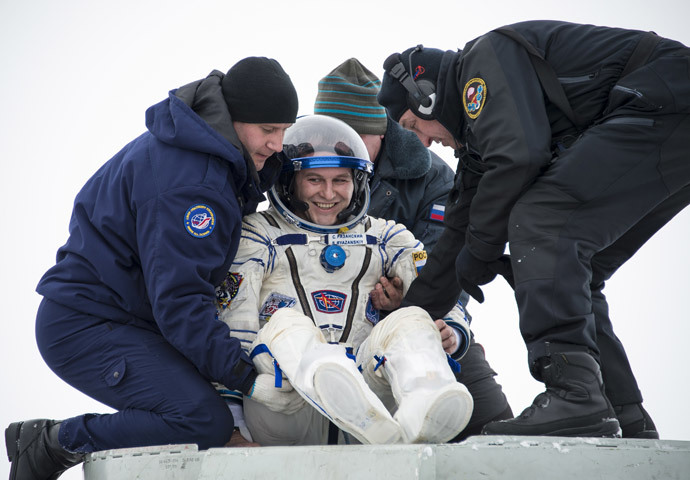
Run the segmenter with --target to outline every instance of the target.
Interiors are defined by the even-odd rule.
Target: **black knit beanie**
[[[379,103],[385,107],[390,117],[397,122],[407,109],[411,109],[413,113],[418,114],[415,104],[408,95],[407,89],[402,85],[400,81],[392,77],[388,71],[401,61],[406,73],[415,81],[427,80],[435,87],[440,70],[441,61],[445,52],[441,49],[418,47],[409,48],[400,54],[394,54],[388,57],[384,64],[384,73],[381,88],[377,98]]]
[[[227,104],[232,120],[248,123],[295,123],[298,109],[298,100],[297,93],[291,79],[276,60],[263,57],[248,57],[235,64],[227,73],[222,80],[221,86],[223,95]]]

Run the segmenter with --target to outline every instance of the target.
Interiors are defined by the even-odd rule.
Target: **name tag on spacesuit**
[[[367,239],[365,234],[347,233],[342,234],[331,234],[327,235],[329,245],[367,245]]]

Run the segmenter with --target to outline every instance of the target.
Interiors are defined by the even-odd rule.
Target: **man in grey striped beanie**
[[[381,83],[378,77],[355,58],[350,58],[341,64],[319,81],[314,113],[335,117],[345,122],[359,134],[367,147],[370,159],[375,165],[375,171],[370,180],[371,202],[368,215],[394,220],[405,225],[429,251],[433,248],[443,228],[443,210],[448,192],[452,185],[454,174],[445,162],[426,148],[419,140],[416,135],[401,128],[398,123],[388,118],[385,110],[378,102],[376,97]]]
[[[406,226],[424,245],[427,252],[433,248],[443,229],[445,204],[455,176],[452,169],[439,157],[428,149],[413,132],[404,129],[386,114],[386,110],[378,103],[377,95],[381,85],[380,79],[355,58],[349,58],[319,81],[314,113],[338,118],[354,129],[363,139],[375,170],[370,180],[371,197],[368,215],[393,220]],[[478,434],[484,424],[492,420],[512,418],[512,412],[500,385],[494,381],[495,373],[486,360],[482,346],[472,339],[469,349],[462,359],[462,371],[456,375],[457,380],[466,385],[474,399],[475,407],[469,424],[453,441],[459,441],[473,434]],[[452,356],[457,345],[452,327],[444,324],[443,320],[436,320],[437,325],[441,331],[444,349]],[[387,289],[395,288],[395,283],[382,277],[381,286]],[[469,298],[463,291],[460,298],[464,306]]]

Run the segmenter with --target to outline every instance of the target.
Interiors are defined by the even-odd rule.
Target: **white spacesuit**
[[[244,417],[254,440],[263,445],[327,444],[329,420],[362,443],[441,443],[454,437],[468,423],[473,407],[471,394],[454,378],[438,329],[426,312],[416,307],[400,309],[383,318],[369,297],[381,277],[400,277],[405,292],[427,258],[422,246],[402,224],[366,216],[368,201],[368,176],[372,169],[362,140],[347,124],[326,116],[302,117],[285,133],[286,152],[291,159],[275,187],[269,193],[271,208],[244,218],[241,242],[229,275],[218,289],[219,316],[252,357],[259,373],[274,375],[276,388],[287,380],[307,403],[284,409],[266,407],[259,398],[244,398]],[[295,171],[326,167],[353,168],[354,189],[349,207],[337,218],[344,220],[336,225],[321,225],[309,221],[302,210],[309,207],[296,198],[293,179]],[[469,328],[463,308],[458,304],[444,320],[455,328],[459,341],[458,358],[469,346]]]

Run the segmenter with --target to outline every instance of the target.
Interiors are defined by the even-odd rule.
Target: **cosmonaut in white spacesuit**
[[[287,157],[280,179],[269,192],[271,208],[245,217],[239,249],[227,278],[218,289],[219,318],[226,322],[252,358],[259,373],[254,391],[244,398],[244,418],[254,441],[262,445],[299,445],[335,443],[329,420],[347,434],[338,436],[340,444],[350,442],[349,433],[362,443],[440,443],[450,440],[464,428],[472,414],[473,400],[465,386],[455,380],[451,367],[454,363],[443,350],[439,329],[425,311],[416,307],[397,309],[383,318],[370,295],[381,277],[401,279],[404,293],[427,258],[422,246],[403,225],[366,215],[369,200],[368,179],[373,167],[364,144],[356,132],[340,120],[320,115],[299,118],[286,132],[284,141]],[[463,308],[458,304],[443,320],[455,329],[458,347],[452,357],[459,358],[469,346],[469,328]]]

